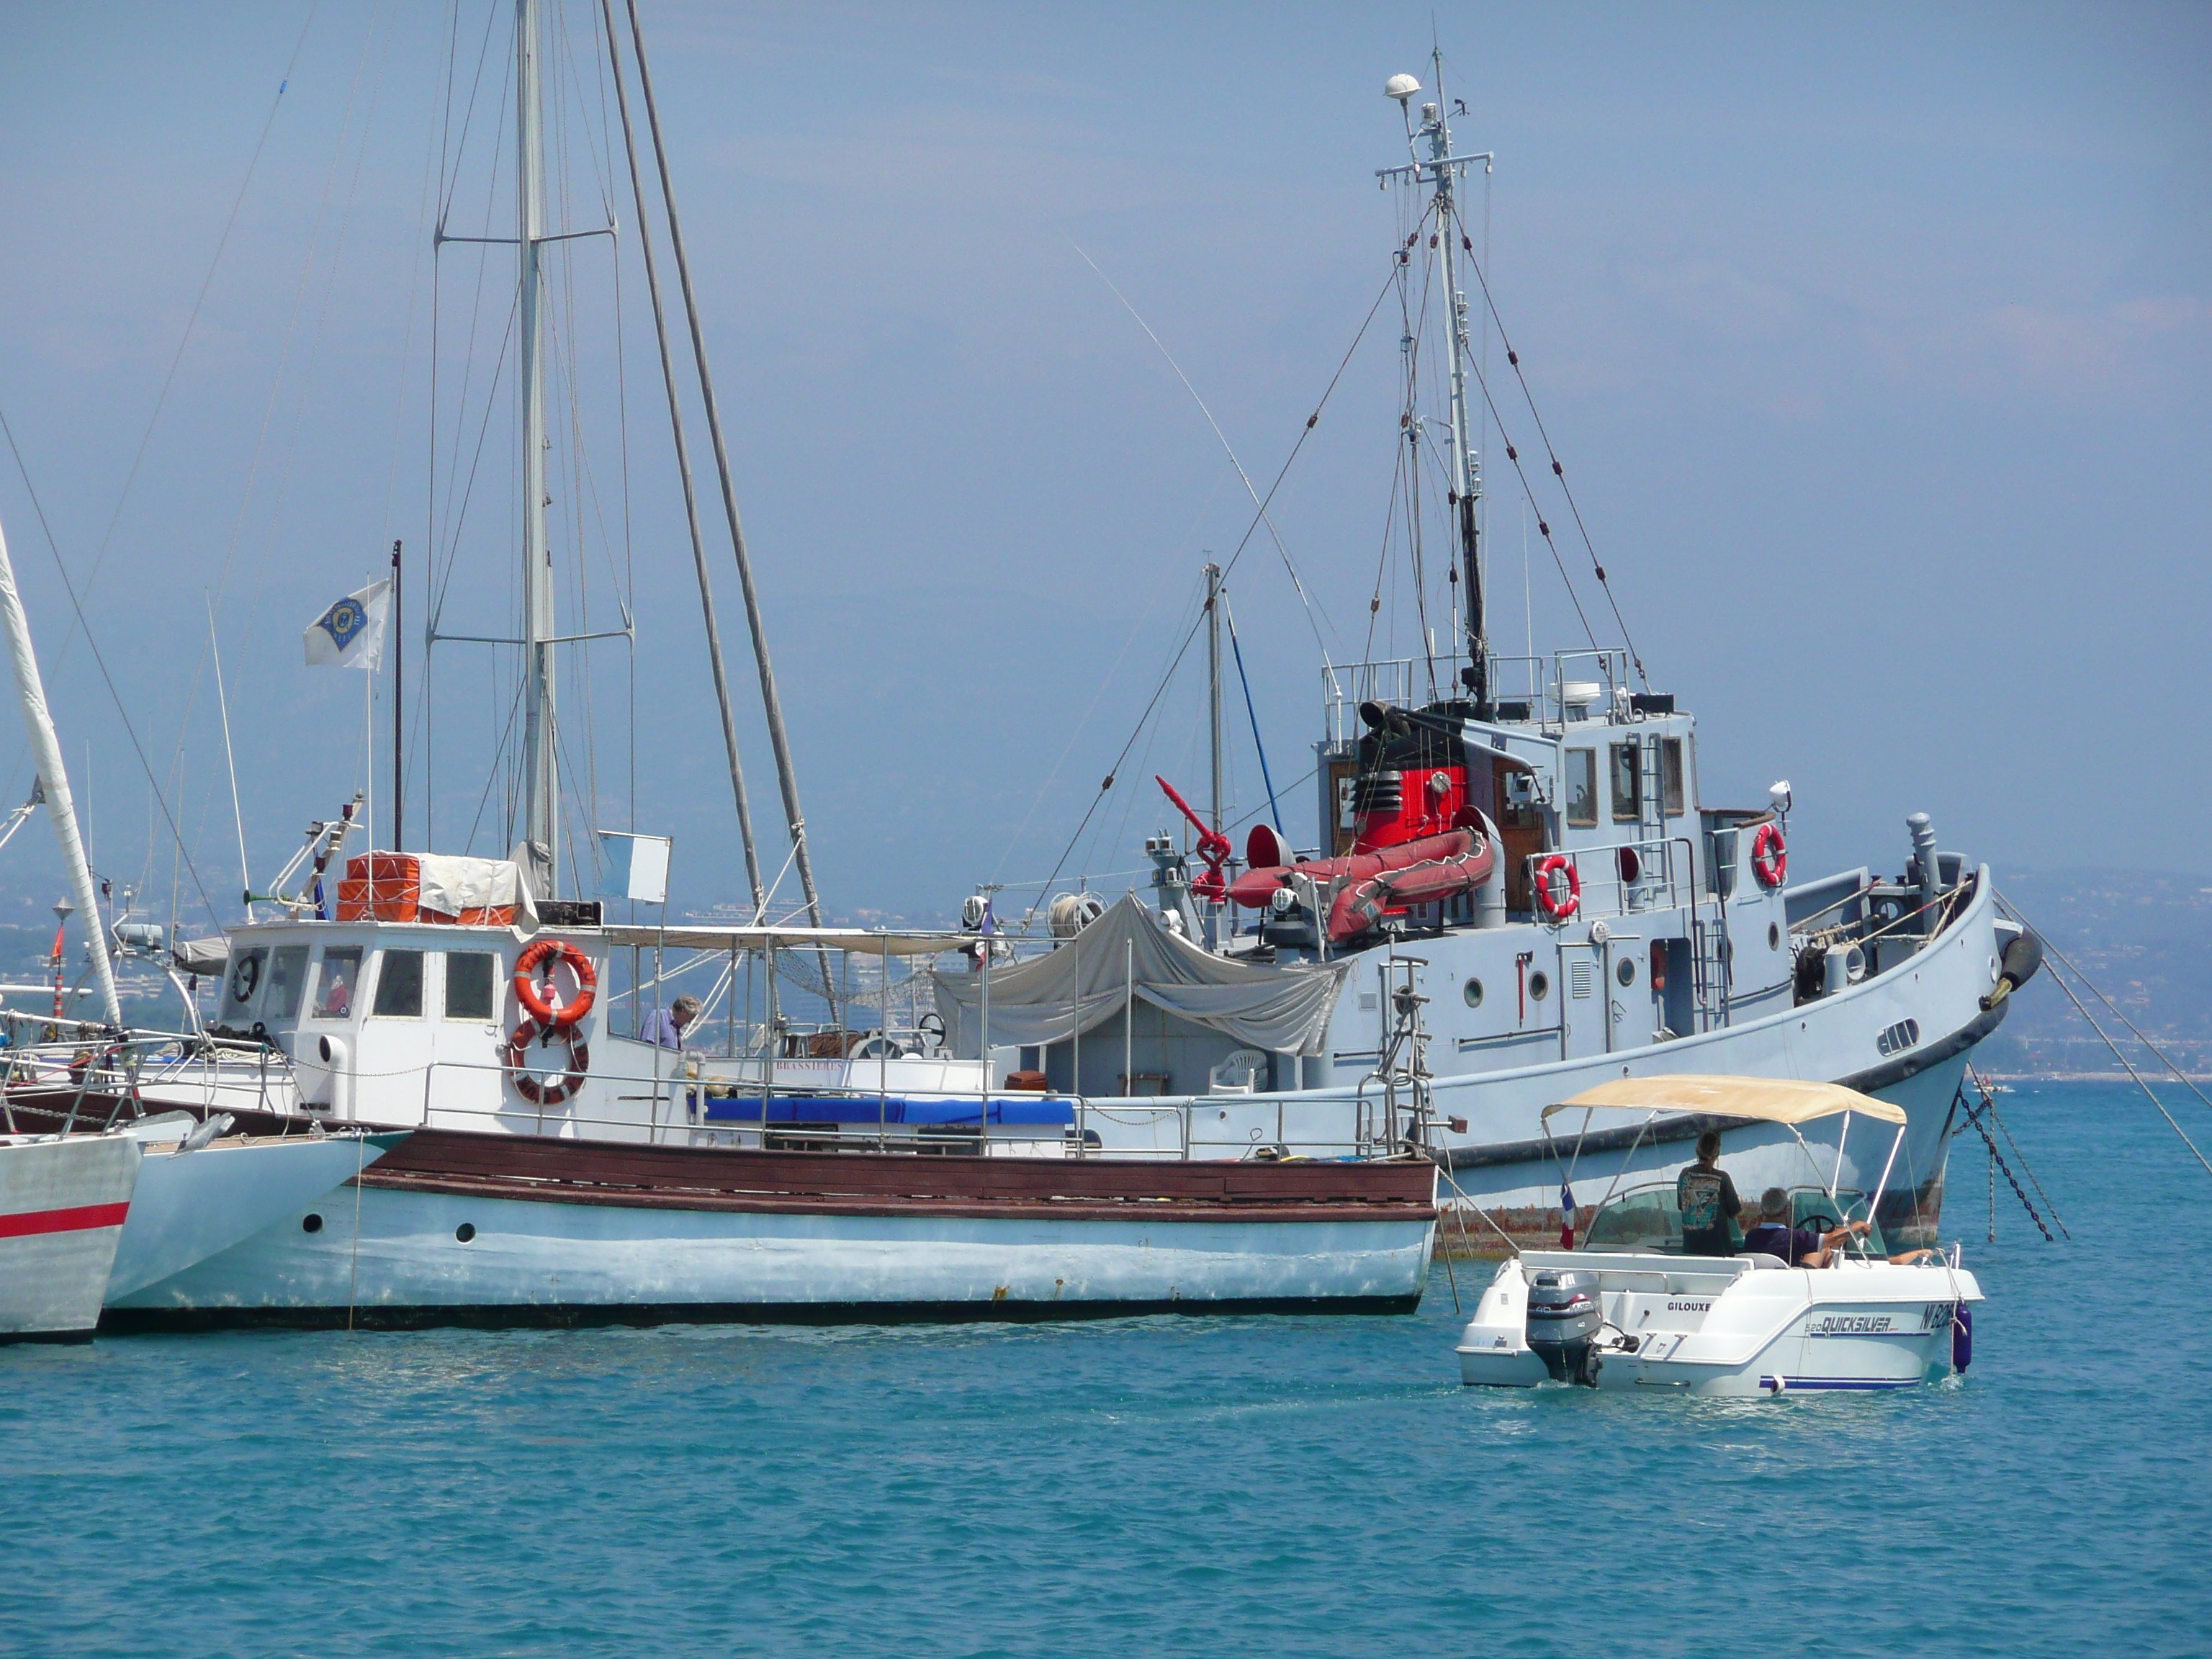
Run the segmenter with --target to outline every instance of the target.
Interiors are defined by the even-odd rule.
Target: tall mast
[[[84,917],[89,954],[106,1022],[119,1027],[123,1019],[107,951],[105,931],[57,735],[47,704],[27,620],[3,536],[0,532],[0,632],[4,632],[15,676],[19,702],[46,805],[67,868],[77,912]]]
[[[1206,586],[1206,608],[1207,629],[1208,715],[1210,769],[1209,822],[1213,832],[1221,834],[1224,817],[1222,682],[1220,653],[1220,607],[1221,568],[1211,562],[1203,568]]]
[[[1442,59],[1440,47],[1431,52],[1439,101],[1423,105],[1420,126],[1407,128],[1414,160],[1411,167],[1387,169],[1379,176],[1432,185],[1437,243],[1440,253],[1449,341],[1450,448],[1449,489],[1464,586],[1465,627],[1471,665],[1463,678],[1479,715],[1487,716],[1491,705],[1489,650],[1480,554],[1477,507],[1481,491],[1479,459],[1472,445],[1467,394],[1471,346],[1468,324],[1468,301],[1460,288],[1458,270],[1462,232],[1457,208],[1456,183],[1463,170],[1479,161],[1488,167],[1489,155],[1455,155],[1442,91]],[[1411,76],[1394,76],[1384,90],[1406,109],[1420,88]]]
[[[524,516],[522,589],[524,653],[524,839],[535,849],[544,848],[545,897],[555,897],[558,885],[558,786],[555,743],[554,592],[546,522],[541,247],[544,228],[540,82],[540,24],[538,0],[516,0],[519,177],[519,298]]]

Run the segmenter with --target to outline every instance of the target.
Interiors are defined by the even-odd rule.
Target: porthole
[[[473,1224],[465,1222],[458,1226],[455,1232],[457,1241],[465,1243],[471,1242],[477,1235],[477,1230]]]
[[[320,1214],[311,1212],[304,1216],[301,1224],[302,1231],[311,1235],[319,1232],[324,1227],[324,1218]]]
[[[1547,996],[1549,987],[1548,975],[1540,970],[1530,974],[1528,984],[1528,993],[1532,1000],[1541,1001]]]
[[[1623,957],[1616,967],[1616,978],[1618,984],[1624,988],[1632,986],[1636,978],[1636,963],[1632,957]]]
[[[1470,977],[1463,983],[1462,993],[1464,1003],[1471,1008],[1480,1006],[1484,998],[1484,986],[1479,978]]]
[[[1778,924],[1770,922],[1767,935],[1770,950],[1778,950],[1780,943],[1780,930]]]

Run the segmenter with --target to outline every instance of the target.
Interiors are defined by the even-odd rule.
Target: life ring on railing
[[[544,1026],[533,1019],[525,1019],[507,1042],[505,1060],[514,1086],[525,1100],[539,1106],[560,1105],[573,1097],[580,1090],[589,1067],[588,1045],[580,1039],[573,1025]],[[528,1049],[533,1042],[549,1041],[556,1036],[566,1044],[569,1059],[564,1073],[557,1080],[546,1083],[527,1067]]]
[[[577,1024],[592,1007],[596,994],[596,975],[584,951],[566,941],[547,939],[531,945],[520,955],[514,968],[513,983],[518,1002],[531,1019],[542,1027],[565,1028]],[[578,981],[579,991],[573,1001],[557,1007],[539,989],[532,975],[540,964],[556,960],[568,965]],[[551,975],[549,969],[546,983],[550,989]]]
[[[1787,848],[1779,827],[1771,821],[1760,825],[1754,840],[1752,860],[1754,874],[1762,886],[1771,890],[1783,885],[1787,872]]]
[[[1572,916],[1578,908],[1580,897],[1579,875],[1575,864],[1565,854],[1554,854],[1540,861],[1534,874],[1534,895],[1539,907],[1553,921],[1563,921]],[[1564,894],[1556,889],[1553,878],[1564,874]]]

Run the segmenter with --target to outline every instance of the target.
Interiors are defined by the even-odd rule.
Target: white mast
[[[25,613],[6,547],[4,532],[0,532],[0,628],[4,629],[27,732],[36,763],[46,802],[68,869],[76,909],[84,916],[89,953],[108,1024],[120,1026],[122,1017],[105,938],[102,918],[82,839],[56,731],[49,711]]]
[[[1426,159],[1415,146],[1413,166],[1384,170],[1379,176],[1432,185],[1449,346],[1450,493],[1464,586],[1465,623],[1471,663],[1467,688],[1485,717],[1490,702],[1489,655],[1476,508],[1481,491],[1479,464],[1471,441],[1467,396],[1468,365],[1472,354],[1468,322],[1468,301],[1459,286],[1457,268],[1462,231],[1456,207],[1455,183],[1462,170],[1480,161],[1487,169],[1490,155],[1454,155],[1443,97],[1441,49],[1432,51],[1432,71],[1437,78],[1437,103],[1424,104],[1419,128],[1410,127],[1410,99],[1421,89],[1412,76],[1392,76],[1384,91],[1409,113],[1409,141],[1427,140]]]
[[[540,242],[544,235],[544,191],[539,62],[540,31],[538,0],[517,0],[520,325],[524,522],[523,570],[524,711],[524,837],[532,851],[543,848],[547,862],[531,875],[546,888],[538,897],[553,897],[557,889],[559,798],[555,743],[554,591],[546,524],[545,449]]]

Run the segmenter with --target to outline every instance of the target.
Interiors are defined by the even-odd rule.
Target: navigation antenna
[[[1455,195],[1460,175],[1479,162],[1487,174],[1494,160],[1491,152],[1455,155],[1443,103],[1441,47],[1432,49],[1432,70],[1437,82],[1437,103],[1424,103],[1418,128],[1411,112],[1411,100],[1423,90],[1415,76],[1401,74],[1391,76],[1384,87],[1386,95],[1399,102],[1405,118],[1411,162],[1376,172],[1382,185],[1431,188],[1435,214],[1435,244],[1441,255],[1449,343],[1449,503],[1452,507],[1464,582],[1466,635],[1470,664],[1462,675],[1479,720],[1492,718],[1490,660],[1481,571],[1477,504],[1481,495],[1480,461],[1470,442],[1466,386],[1472,351],[1468,326],[1468,300],[1459,288]]]

